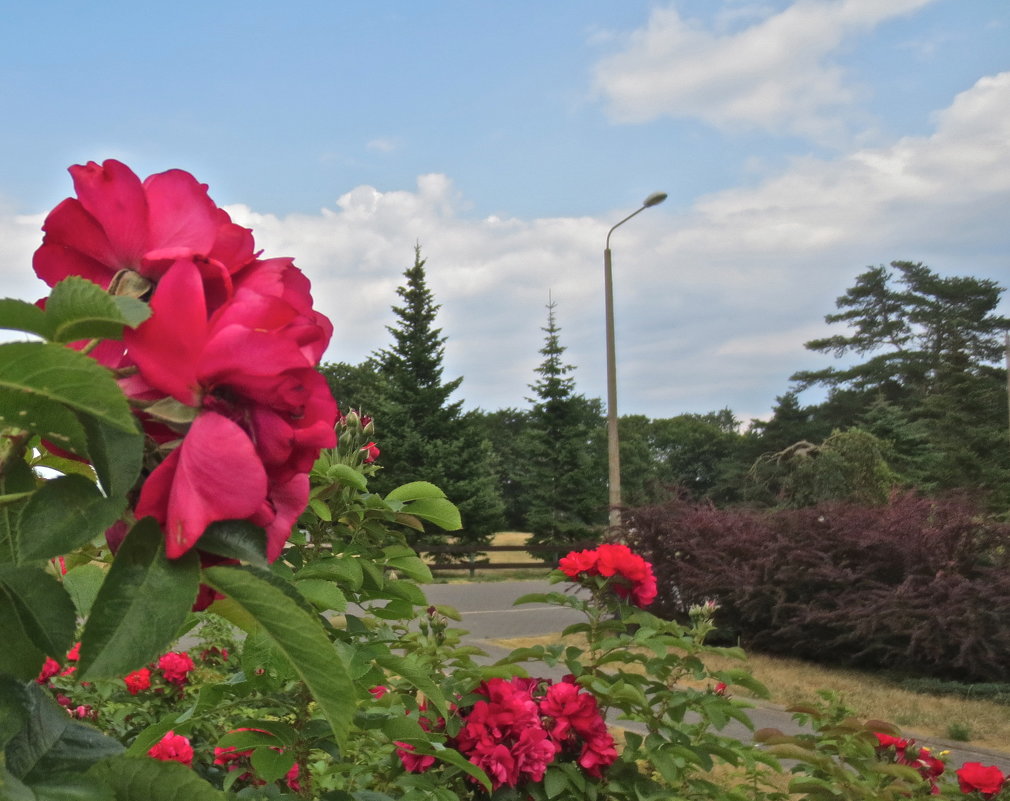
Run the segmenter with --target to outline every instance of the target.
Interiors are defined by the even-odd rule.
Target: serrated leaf
[[[17,540],[17,552],[21,563],[48,559],[69,553],[100,535],[118,519],[124,502],[106,499],[93,482],[79,475],[68,475],[48,481],[32,496],[21,512]]]
[[[354,687],[346,665],[338,655],[317,618],[306,612],[282,591],[245,567],[210,567],[203,572],[207,583],[230,598],[259,623],[275,645],[287,658],[311,692],[324,716],[329,722],[340,745],[345,747],[353,712]]]
[[[89,725],[74,720],[68,716],[64,708],[56,704],[48,694],[37,685],[32,684],[25,688],[28,701],[27,725],[8,744],[6,751],[8,768],[14,776],[28,783],[50,780],[60,775],[79,773],[86,770],[96,761],[122,752],[123,746]]]
[[[445,493],[435,485],[424,481],[418,481],[402,485],[394,489],[385,496],[386,501],[396,501],[407,502],[422,499],[446,499]]]
[[[446,531],[458,530],[462,528],[461,516],[457,507],[445,498],[422,498],[408,503],[402,508],[402,513],[409,514],[438,526]]]
[[[69,570],[63,578],[63,586],[70,597],[80,618],[87,618],[105,576],[105,570],[95,564],[83,564]]]
[[[347,606],[347,600],[339,588],[329,581],[322,579],[297,580],[296,586],[301,594],[320,610],[330,610],[338,612],[344,611]]]
[[[0,505],[0,564],[7,562],[12,564],[17,561],[16,545],[17,529],[21,511],[27,502],[28,496],[23,494],[33,492],[36,488],[36,478],[27,463],[22,459],[14,459],[8,464],[6,472],[0,475],[0,496],[5,496],[9,499]],[[21,500],[12,500],[18,496],[23,496]]]
[[[326,579],[335,581],[354,590],[360,589],[363,582],[363,572],[360,558],[348,556],[336,556],[318,560],[310,563],[297,572],[295,580],[312,579]]]
[[[166,559],[160,527],[152,518],[145,518],[135,525],[124,540],[95,600],[91,615],[83,634],[79,668],[83,678],[124,675],[152,660],[169,644],[192,606],[199,586],[199,559],[194,550],[175,560]]]
[[[109,370],[87,356],[58,344],[30,342],[0,343],[0,393],[11,392],[29,396],[28,401],[35,397],[61,404],[127,432],[136,432],[137,426],[124,395]]]
[[[0,650],[0,672],[8,672],[23,679],[29,679],[37,675],[45,656],[60,656],[72,646],[77,617],[72,602],[59,581],[37,567],[0,567],[0,633],[3,646]]]
[[[224,801],[228,796],[197,776],[192,770],[179,763],[132,756],[119,756],[96,763],[87,773],[105,782],[114,789],[117,801],[215,801]]]
[[[71,342],[84,339],[120,339],[125,325],[136,326],[150,315],[150,309],[137,299],[123,298],[127,303],[119,303],[101,287],[87,279],[71,276],[55,284],[47,301],[45,311],[49,322],[51,333],[50,339],[58,342]]]
[[[402,556],[390,558],[387,562],[389,567],[403,573],[408,577],[413,580],[420,583],[430,583],[433,579],[431,571],[422,559],[412,553],[410,556]]]
[[[326,476],[359,491],[365,491],[367,488],[367,480],[365,476],[357,470],[345,464],[336,464],[326,468]]]
[[[45,339],[51,339],[51,323],[43,309],[30,302],[11,298],[2,298],[0,304],[0,328],[25,332],[35,334]]]

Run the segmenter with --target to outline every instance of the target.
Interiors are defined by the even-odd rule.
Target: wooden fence
[[[572,550],[583,550],[597,547],[597,543],[586,542],[564,545],[476,545],[460,544],[446,545],[442,544],[434,545],[414,544],[414,550],[420,555],[427,554],[437,559],[428,561],[430,568],[434,570],[468,570],[470,579],[474,577],[476,570],[533,569],[555,569],[560,559]],[[522,561],[492,562],[483,555],[499,552],[513,552],[530,554],[534,559]],[[437,558],[442,555],[461,558],[445,560]],[[535,560],[536,555],[543,555],[540,560]]]

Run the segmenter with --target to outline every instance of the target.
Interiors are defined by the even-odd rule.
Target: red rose
[[[580,575],[593,576],[598,575],[614,579],[611,585],[614,593],[640,607],[645,607],[653,602],[657,594],[657,583],[650,564],[629,549],[625,544],[601,544],[595,551],[571,552],[559,562],[559,567],[570,579],[579,580]]]
[[[131,695],[135,695],[139,692],[149,689],[151,685],[150,670],[146,667],[135,671],[125,676],[123,680],[127,688]]]
[[[53,658],[47,656],[39,675],[35,681],[40,684],[47,684],[50,678],[60,673],[60,664]]]
[[[194,752],[189,740],[185,736],[176,734],[170,729],[159,742],[149,749],[148,756],[165,761],[176,761],[188,767],[192,766]]]
[[[170,652],[161,656],[158,661],[157,666],[166,681],[181,687],[188,682],[188,673],[194,669],[195,664],[187,652]]]
[[[559,562],[559,567],[571,580],[577,580],[580,574],[584,573],[587,575],[598,575],[596,568],[598,557],[596,552],[591,550],[585,550],[580,552],[571,552],[564,557]]]
[[[986,799],[991,798],[1000,792],[1007,778],[997,766],[985,766],[978,762],[967,762],[956,771],[961,792],[966,793],[977,791]]]

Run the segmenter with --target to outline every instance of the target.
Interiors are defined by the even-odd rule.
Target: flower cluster
[[[977,792],[985,799],[990,799],[998,795],[1007,784],[1007,778],[997,766],[985,766],[978,762],[967,762],[955,772],[958,779],[961,792],[967,794]]]
[[[277,558],[309,496],[308,473],[321,448],[333,447],[336,406],[324,378],[315,369],[329,341],[333,325],[313,308],[308,281],[289,259],[259,259],[250,231],[233,223],[191,175],[178,169],[151,176],[142,182],[126,165],[111,160],[70,168],[77,196],[63,201],[46,217],[44,242],[33,257],[36,274],[51,286],[71,275],[87,278],[113,293],[149,299],[153,314],[145,323],[124,333],[124,342],[104,342],[90,354],[123,377],[119,383],[134,406],[151,446],[153,469],[144,481],[134,510],[136,517],[153,516],[165,531],[167,556],[175,559],[194,547],[210,523],[232,519],[249,520],[267,531],[269,559]]]
[[[549,765],[557,761],[574,761],[590,776],[598,778],[617,757],[614,741],[609,733],[594,696],[577,685],[571,677],[557,684],[545,680],[516,677],[509,680],[494,678],[482,683],[474,693],[481,698],[470,707],[458,710],[463,720],[462,728],[447,743],[488,775],[495,789],[503,786],[514,787],[530,782],[541,782]],[[424,772],[434,764],[434,757],[416,754],[408,745],[399,744],[398,754],[405,768],[412,772]],[[432,724],[423,718],[419,721],[426,730]]]
[[[148,750],[148,756],[164,761],[176,761],[188,767],[192,767],[194,752],[189,739],[170,730],[163,736],[161,740]]]
[[[930,748],[917,746],[913,739],[901,738],[876,731],[875,735],[878,741],[877,751],[879,755],[893,758],[895,762],[915,768],[929,784],[932,794],[938,794],[940,791],[936,780],[944,773],[945,765],[943,761],[932,754]]]
[[[626,545],[604,543],[594,550],[572,551],[558,562],[560,570],[573,581],[581,581],[587,577],[601,576],[611,580],[607,583],[619,597],[629,600],[633,604],[644,608],[655,600],[657,593],[657,583],[651,565],[640,556],[631,551]]]

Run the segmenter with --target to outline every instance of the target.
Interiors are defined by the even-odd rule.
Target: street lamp
[[[667,193],[657,192],[648,196],[637,210],[621,220],[611,228],[607,235],[604,253],[605,305],[606,314],[605,323],[606,332],[607,366],[608,443],[609,523],[612,532],[619,532],[621,527],[621,496],[619,442],[617,404],[616,364],[612,268],[610,244],[610,236],[621,225],[647,208],[657,205],[667,198]]]

